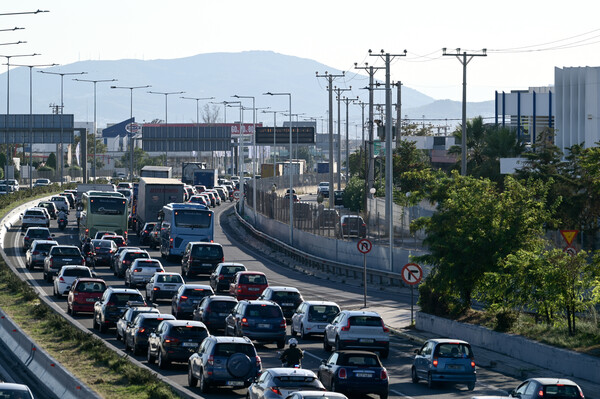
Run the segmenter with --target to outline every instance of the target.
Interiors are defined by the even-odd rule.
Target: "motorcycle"
[[[93,252],[87,252],[85,255],[85,262],[88,267],[96,268],[95,267],[95,253]]]
[[[67,219],[63,218],[59,218],[61,219],[58,219],[58,227],[60,230],[64,230],[66,228],[67,224]]]
[[[283,356],[282,352],[278,351],[278,356],[281,362],[281,367],[288,368],[293,368],[298,369],[302,368],[301,363],[301,361],[298,361],[300,362],[294,364],[289,362],[281,357]]]

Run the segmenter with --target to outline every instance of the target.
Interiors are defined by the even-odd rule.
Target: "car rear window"
[[[111,248],[112,246],[111,241],[105,240],[94,240],[93,244],[97,249],[102,248]]]
[[[249,305],[246,313],[247,317],[275,318],[283,317],[281,310],[279,306],[267,305]]]
[[[78,248],[64,247],[56,247],[56,246],[52,248],[52,253],[53,255],[66,256],[81,256],[80,252]]]
[[[261,275],[244,275],[240,276],[239,282],[245,284],[267,284],[267,281],[265,276]]]
[[[91,274],[90,270],[85,268],[72,268],[74,269],[69,268],[64,271],[63,276],[69,276],[74,277],[72,276],[83,277],[92,277]]]
[[[44,243],[42,244],[38,244],[35,246],[35,250],[37,251],[41,251],[45,252],[51,250],[49,249],[57,244]]]
[[[77,286],[76,291],[80,292],[99,293],[104,292],[106,288],[106,284],[103,282],[80,282]]]
[[[177,275],[160,275],[156,277],[156,282],[163,283],[183,283],[181,276]]]
[[[207,296],[212,295],[212,290],[205,289],[199,288],[186,288],[183,293],[183,295],[192,298],[201,298]]]
[[[229,313],[235,307],[236,303],[235,301],[211,301],[209,305],[211,311],[219,313],[225,313],[225,312]]]
[[[117,306],[121,306],[126,304],[128,301],[137,302],[145,302],[141,294],[116,293],[113,293],[110,298],[109,302],[114,302]]]
[[[166,318],[161,317],[159,318],[145,318],[144,317],[140,324],[144,327],[149,328],[155,328]]]
[[[180,338],[198,340],[196,341],[200,342],[209,335],[207,330],[203,327],[199,326],[176,326],[171,329],[170,334]]]
[[[364,355],[351,355],[347,356],[344,356],[338,364],[347,366],[370,367],[379,367],[380,365],[378,360],[376,356]]]
[[[279,387],[312,387],[320,389],[320,386],[316,378],[309,376],[297,376],[291,375],[289,376],[282,376],[274,377],[275,385]]]
[[[441,358],[469,358],[473,357],[473,354],[470,345],[466,344],[458,343],[444,343],[437,346],[436,351],[436,355]]]
[[[40,229],[35,229],[33,230],[29,230],[28,234],[26,234],[30,237],[46,237],[50,235],[48,230]]]
[[[44,215],[43,211],[26,211],[25,216],[35,216],[39,217],[40,216],[44,216]]]
[[[310,307],[309,316],[318,319],[326,319],[330,321],[339,313],[339,309],[335,306],[329,305],[314,305]]]
[[[226,275],[233,275],[238,272],[240,271],[244,271],[245,269],[245,267],[237,266],[226,266],[228,267],[223,267],[221,270],[221,274]]]
[[[228,357],[236,353],[242,353],[246,355],[251,358],[256,357],[256,352],[254,346],[250,344],[238,343],[218,343],[215,348],[214,356],[219,356]]]
[[[376,327],[374,326],[381,327],[382,325],[382,321],[380,317],[374,316],[353,316],[349,319],[351,327],[352,326],[367,326]]]
[[[544,385],[544,397],[556,398],[565,399],[573,399],[580,398],[579,391],[577,387],[572,385],[555,385]]]
[[[149,254],[145,252],[128,252],[124,257],[125,260],[130,260],[132,261],[139,258],[150,258]]]
[[[295,302],[296,301],[300,300],[300,295],[298,292],[278,291],[274,291],[272,297],[275,300],[290,300]]]
[[[195,257],[199,257],[205,259],[219,259],[223,258],[223,251],[221,247],[213,245],[209,246],[202,246],[198,245],[193,247],[191,256]]]

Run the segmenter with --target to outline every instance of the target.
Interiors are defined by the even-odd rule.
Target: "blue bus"
[[[159,223],[161,223],[160,236],[160,252],[163,257],[178,256],[182,256],[187,243],[193,241],[198,241],[213,242],[214,238],[214,212],[204,205],[193,203],[171,203],[164,206],[158,215]]]

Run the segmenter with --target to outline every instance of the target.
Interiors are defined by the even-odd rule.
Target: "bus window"
[[[175,223],[176,227],[210,228],[212,221],[211,212],[202,211],[194,210],[176,210],[175,213]]]

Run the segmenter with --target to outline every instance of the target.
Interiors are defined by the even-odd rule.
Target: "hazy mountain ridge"
[[[176,59],[139,60],[134,59],[86,61],[45,69],[54,72],[87,72],[86,76],[64,76],[64,113],[74,113],[76,121],[92,121],[94,107],[93,84],[88,82],[74,82],[74,78],[96,80],[116,78],[116,82],[97,83],[97,118],[99,127],[124,120],[130,116],[130,91],[125,89],[110,89],[110,85],[123,86],[141,86],[149,84],[151,88],[133,90],[133,114],[138,122],[165,118],[165,95],[147,94],[150,90],[160,92],[186,92],[168,96],[168,123],[187,123],[196,121],[196,101],[179,99],[180,96],[195,97],[215,97],[215,102],[237,101],[232,95],[255,96],[257,108],[270,106],[272,110],[288,112],[288,96],[271,97],[262,95],[267,91],[292,93],[292,113],[303,113],[299,118],[327,117],[327,79],[315,78],[315,72],[338,74],[342,72],[313,60],[266,51],[246,51],[237,53],[211,53]],[[411,118],[437,118],[460,119],[461,102],[434,99],[406,86],[402,88],[403,118],[406,114]],[[33,69],[33,113],[50,113],[49,103],[60,104],[60,77],[40,73]],[[10,70],[10,113],[29,113],[29,67],[18,67]],[[352,86],[353,91],[343,93],[349,97],[360,96],[362,101],[368,101],[368,92],[364,88],[368,83],[368,75],[348,70],[345,77],[336,79],[333,83],[339,87]],[[493,102],[468,103],[468,116],[493,116]],[[361,122],[360,106],[350,106],[351,124]],[[227,108],[227,122],[239,121],[239,108]],[[259,113],[256,119],[272,125],[273,115]],[[6,71],[0,77],[0,91],[6,93]],[[375,102],[383,102],[383,90],[377,90]],[[0,96],[0,110],[6,110],[6,96]],[[245,111],[244,120],[248,122],[252,120],[251,112]],[[252,100],[242,99],[244,107],[252,107]],[[288,118],[278,114],[278,123]],[[342,120],[345,120],[345,106],[342,105]],[[218,106],[223,121],[223,105]],[[201,107],[210,100],[200,102]],[[334,105],[334,116],[338,112]]]

